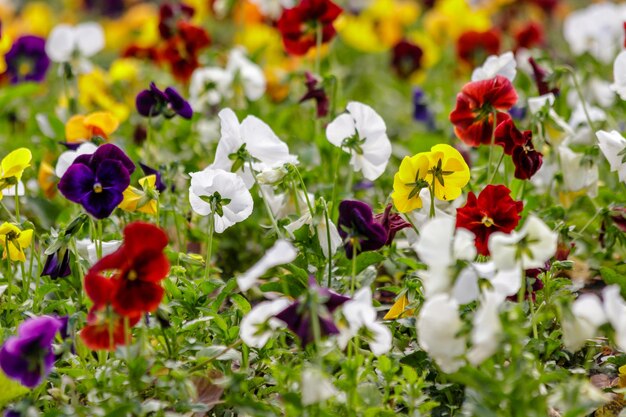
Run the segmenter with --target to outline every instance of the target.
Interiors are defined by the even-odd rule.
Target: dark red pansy
[[[457,209],[456,228],[464,228],[474,233],[477,252],[482,255],[489,255],[488,243],[490,235],[495,232],[510,233],[518,225],[523,207],[523,202],[513,200],[510,195],[511,191],[505,185],[493,185],[489,184],[484,188],[477,198],[473,192],[469,192],[466,204],[462,207]]]
[[[357,200],[343,200],[339,206],[338,230],[339,234],[344,241],[344,246],[348,260],[352,258],[356,249],[357,254],[362,252],[378,250],[384,246],[388,239],[388,232],[385,227],[374,219],[372,209],[368,204]],[[356,242],[356,248],[352,245]]]
[[[168,39],[175,35],[176,31],[176,27],[179,21],[186,21],[192,18],[195,12],[194,8],[186,4],[182,3],[178,4],[170,2],[164,2],[159,9],[159,23],[158,27],[160,35],[164,39]]]
[[[342,10],[339,6],[329,0],[304,0],[295,7],[284,10],[277,23],[277,27],[281,34],[286,51],[290,54],[295,55],[305,55],[317,42],[317,27],[321,25],[321,43],[329,42],[335,35],[336,31],[333,25],[334,20],[341,14]]]
[[[544,34],[543,27],[539,24],[535,22],[529,22],[517,30],[514,35],[515,39],[516,45],[515,49],[525,48],[528,49],[537,46],[541,46],[544,42]]]
[[[394,45],[392,52],[392,59],[391,64],[399,78],[407,78],[422,67],[422,62],[423,52],[420,47],[406,40],[401,40]]]
[[[87,324],[80,332],[80,337],[83,342],[89,349],[96,350],[114,350],[116,346],[126,344],[125,320],[128,320],[128,327],[130,328],[139,322],[141,316],[130,317],[126,318],[113,312],[98,308],[92,307],[87,317]]]
[[[305,74],[305,83],[307,91],[303,97],[299,100],[299,104],[309,100],[314,100],[316,104],[316,112],[318,119],[327,116],[329,109],[329,101],[328,96],[323,88],[315,77],[308,71]]]
[[[162,299],[164,291],[160,283],[167,275],[169,271],[169,263],[163,251],[168,242],[167,235],[159,228],[149,223],[135,222],[128,225],[124,230],[124,243],[117,251],[100,259],[88,272],[85,278],[85,290],[94,303],[94,307],[101,307],[110,304],[118,314],[130,317],[139,316],[144,313],[156,310]]]
[[[209,46],[211,42],[211,39],[206,31],[202,28],[184,21],[177,22],[177,34],[169,38],[161,49],[159,55],[159,61],[168,63],[172,73],[176,79],[182,82],[188,82],[194,70],[201,66],[198,57],[201,50]]]
[[[531,56],[528,60],[532,68],[533,72],[533,77],[539,93],[541,95],[552,93],[555,95],[558,95],[560,91],[557,87],[550,88],[550,85],[548,81],[548,74],[546,70],[537,64],[538,63]]]
[[[403,219],[401,215],[397,213],[392,213],[392,208],[393,206],[390,202],[387,206],[384,212],[374,216],[374,220],[382,225],[387,232],[387,239],[385,245],[390,246],[397,232],[401,230],[412,226],[410,223]]]
[[[522,146],[519,146],[515,148],[512,154],[512,160],[515,166],[515,171],[514,176],[518,179],[525,180],[529,179],[541,168],[543,160],[543,156],[541,152],[536,151],[530,137],[527,142]]]
[[[506,155],[512,155],[516,147],[524,146],[532,137],[532,132],[529,130],[522,132],[518,129],[512,119],[508,119],[498,125],[495,132],[495,144],[502,146]]]
[[[457,39],[456,50],[458,58],[462,61],[474,67],[481,64],[489,55],[495,55],[499,53],[501,40],[500,32],[495,29],[491,29],[484,32],[473,31],[473,30],[465,32]]]
[[[505,77],[499,75],[491,79],[470,82],[466,84],[458,95],[455,109],[450,114],[449,119],[454,124],[457,137],[469,146],[477,146],[491,143],[494,126],[493,118],[495,113],[497,119],[496,126],[511,117],[506,113],[517,101],[518,95],[510,81]]]

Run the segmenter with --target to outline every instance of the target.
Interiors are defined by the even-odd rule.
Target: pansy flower
[[[0,350],[0,366],[6,375],[13,379],[17,380],[23,385],[29,388],[33,388],[39,385],[50,372],[54,364],[55,358],[52,344],[56,335],[64,325],[63,320],[50,316],[32,317],[19,325],[17,335],[8,338]]]
[[[474,67],[489,55],[497,55],[500,49],[501,36],[497,30],[492,29],[487,31],[481,32],[472,30],[465,32],[457,39],[456,48],[457,55],[460,60]]]
[[[15,187],[20,181],[24,171],[29,166],[32,159],[32,152],[26,148],[18,148],[7,155],[3,158],[0,164],[0,191],[2,191]],[[0,201],[2,198],[2,193],[0,192]]]
[[[9,51],[5,54],[6,67],[6,71],[10,76],[11,83],[16,83],[26,81],[32,81],[39,82],[43,81],[47,72],[50,62],[45,50],[45,39],[37,36],[26,35],[18,38],[14,43]]]
[[[521,132],[515,125],[513,119],[507,119],[498,125],[495,131],[495,144],[502,146],[505,154],[510,155],[515,166],[515,178],[524,180],[529,179],[539,170],[543,162],[543,154],[535,150],[532,140],[532,132],[528,130]]]
[[[57,25],[52,31],[48,37],[45,48],[46,53],[51,60],[58,63],[68,63],[78,58],[78,70],[82,73],[86,73],[90,71],[92,67],[87,58],[90,58],[104,48],[105,42],[105,38],[103,29],[98,23],[92,22],[88,22],[73,26],[63,24]]]
[[[605,157],[609,163],[611,171],[613,172],[617,171],[620,182],[626,182],[626,140],[619,132],[614,130],[609,132],[601,130],[596,133],[599,147]]]
[[[71,274],[70,259],[70,252],[67,247],[63,247],[47,256],[40,276],[49,276],[52,280],[68,276]]]
[[[126,328],[125,321],[128,320],[128,326],[131,327],[138,323],[142,316],[135,316],[129,317],[121,316],[111,309],[103,306],[98,306],[94,305],[90,310],[87,316],[87,324],[79,333],[81,339],[88,348],[94,350],[114,350],[117,345],[126,345]],[[110,293],[105,292],[99,300],[103,302],[106,300],[110,302]]]
[[[165,118],[171,118],[177,115],[189,120],[193,115],[193,110],[189,104],[173,87],[167,87],[164,92],[158,88],[154,82],[152,82],[149,89],[144,90],[139,93],[136,98],[136,106],[139,114],[145,117],[155,117],[162,114]]]
[[[317,30],[321,31],[320,38],[321,43],[327,43],[335,36],[336,32],[333,23],[341,13],[342,9],[330,0],[303,0],[296,7],[284,10],[277,23],[277,27],[283,38],[283,43],[288,53],[295,55],[305,55],[317,42]]]
[[[189,191],[189,200],[193,211],[202,216],[212,215],[214,220],[214,231],[220,234],[229,227],[248,218],[253,211],[253,199],[241,178],[234,173],[218,169],[208,169],[190,174],[191,180]]]
[[[165,44],[159,51],[159,61],[168,63],[173,76],[177,79],[183,82],[188,82],[192,74],[200,65],[198,57],[200,51],[209,46],[211,42],[209,35],[203,28],[196,26],[185,21],[180,21],[176,24],[177,30],[177,34],[167,40]]]
[[[467,202],[463,207],[457,209],[456,227],[464,228],[472,232],[476,237],[475,241],[477,252],[482,255],[489,255],[488,241],[491,234],[497,231],[508,233],[515,229],[520,219],[520,215],[523,209],[523,202],[513,200],[510,195],[511,191],[503,185],[493,185],[489,184],[480,193],[478,197],[472,192],[468,193]]]
[[[355,200],[345,200],[340,203],[339,208],[338,231],[345,244],[346,258],[351,259],[356,254],[366,251],[373,251],[379,249],[384,246],[388,239],[388,230],[380,223],[375,220],[370,206],[363,202]]]
[[[424,90],[416,86],[413,91],[412,99],[413,109],[413,120],[424,123],[430,131],[435,129],[435,119],[433,114],[431,110],[428,105],[426,96]]]
[[[33,233],[33,229],[22,230],[12,223],[4,222],[0,227],[0,245],[3,249],[3,259],[9,258],[12,261],[26,262],[26,257],[24,251],[31,244]]]
[[[320,336],[339,334],[340,332],[333,320],[332,313],[343,304],[350,300],[350,298],[336,293],[329,289],[318,285],[313,277],[309,277],[309,289],[304,296],[292,303],[279,313],[275,315],[276,319],[283,321],[292,332],[297,335],[303,347],[314,341],[312,321],[317,319],[319,322]],[[316,309],[317,317],[312,317],[311,303],[316,303]]]
[[[66,199],[82,205],[88,213],[98,219],[107,218],[123,200],[123,193],[130,184],[130,175],[135,169],[134,164],[122,150],[113,144],[103,144],[92,154],[86,154],[78,156],[64,174],[57,187]]]
[[[402,39],[393,46],[391,64],[394,70],[399,77],[404,79],[408,78],[422,67],[423,52],[421,48],[408,40]]]
[[[358,102],[350,102],[347,106],[347,112],[340,115],[327,125],[326,135],[330,143],[340,148],[351,155],[350,163],[356,172],[362,171],[365,178],[372,181],[381,176],[384,172],[391,155],[391,144],[386,132],[386,124],[379,114],[369,106]]]
[[[149,166],[139,162],[139,165],[146,176],[155,175],[155,186],[159,193],[166,191],[166,186],[162,179],[162,175],[160,171]]]
[[[169,271],[169,262],[163,252],[168,243],[167,235],[159,228],[149,223],[135,222],[125,226],[123,244],[118,250],[102,258],[91,267],[85,277],[85,290],[94,303],[95,308],[104,306],[109,302],[118,314],[129,317],[134,317],[156,310],[162,299],[164,291],[160,283],[167,275]]]
[[[429,179],[434,196],[440,200],[445,201],[450,201],[456,199],[461,195],[462,189],[469,181],[470,175],[468,166],[460,152],[450,145],[444,144],[440,144],[432,147],[428,155],[430,162],[430,166],[427,177]]]
[[[109,139],[109,135],[116,131],[119,126],[119,120],[110,112],[96,112],[86,115],[76,115],[71,117],[67,122],[65,126],[65,130],[66,140],[70,143],[82,142],[89,141],[97,137],[106,141]]]
[[[514,36],[516,44],[515,49],[517,50],[522,48],[529,49],[538,46],[542,45],[544,42],[544,34],[543,27],[539,23],[531,21],[519,28],[515,31]]]
[[[548,79],[548,72],[537,63],[533,57],[529,57],[528,61],[531,66],[534,80],[537,87],[538,91],[541,96],[551,93],[555,95],[558,95],[560,91],[556,86],[551,88]]]
[[[159,194],[156,185],[156,175],[152,174],[144,177],[138,180],[141,189],[131,186],[126,189],[123,194],[124,198],[119,206],[122,210],[130,212],[140,212],[152,215],[157,215],[157,210],[158,198]]]
[[[384,227],[387,232],[387,239],[384,245],[391,245],[392,242],[397,232],[401,230],[406,228],[411,227],[410,223],[405,220],[397,213],[392,212],[393,204],[388,204],[383,213],[377,214],[373,218],[378,222]]]
[[[430,161],[426,152],[422,152],[411,157],[407,156],[402,159],[398,172],[394,176],[392,199],[394,205],[399,212],[406,213],[421,208],[423,204],[420,195],[420,191],[425,188],[429,187],[429,183],[426,178],[430,167]]]
[[[469,146],[478,146],[482,144],[490,144],[494,127],[494,115],[496,119],[496,125],[511,117],[506,112],[517,102],[518,96],[510,81],[505,77],[498,74],[495,78],[467,83],[457,97],[456,108],[449,114],[450,121],[454,124],[456,136]]]
[[[176,25],[178,21],[189,21],[194,16],[195,12],[194,8],[187,4],[181,2],[181,3],[164,2],[159,9],[159,23],[158,27],[161,38],[168,39],[174,36],[176,32]]]
[[[329,99],[323,87],[324,86],[320,86],[318,81],[308,70],[305,74],[306,79],[305,83],[307,90],[306,94],[299,100],[299,104],[309,100],[314,100],[316,105],[316,114],[318,118],[321,118],[327,116],[329,109]]]

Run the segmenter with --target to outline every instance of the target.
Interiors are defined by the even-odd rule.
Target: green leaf
[[[233,304],[245,314],[246,314],[251,310],[251,306],[247,299],[246,299],[240,294],[232,294],[230,298]]]
[[[0,370],[0,408],[3,408],[3,406],[17,398],[29,392],[29,389],[23,386],[17,382],[10,379]]]

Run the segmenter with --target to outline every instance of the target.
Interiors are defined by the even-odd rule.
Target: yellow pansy
[[[429,154],[430,163],[430,167],[427,178],[431,184],[431,191],[433,191],[436,198],[445,201],[453,200],[460,196],[463,188],[469,181],[470,177],[469,167],[458,150],[447,144],[441,144],[433,146]]]
[[[55,196],[56,192],[56,177],[54,169],[48,162],[43,161],[40,165],[39,168],[37,180],[40,187],[43,193],[47,198],[51,199]]]
[[[400,296],[393,305],[387,313],[383,318],[385,320],[391,320],[396,318],[409,316],[413,314],[415,310],[413,309],[407,309],[409,302],[408,297],[406,292]]]
[[[29,246],[30,246],[32,240],[33,230],[29,229],[22,231],[16,226],[10,223],[6,222],[0,225],[0,244],[3,248],[3,259],[7,259],[7,255],[11,261],[18,261],[25,262],[26,258],[23,250]]]
[[[151,4],[143,3],[129,8],[127,12],[119,19],[104,21],[102,24],[105,34],[105,44],[108,49],[117,50],[122,50],[131,45],[135,45],[141,47],[150,47],[156,45],[159,41],[160,37],[158,29],[159,20],[157,7]]]
[[[123,193],[124,198],[118,207],[126,211],[132,212],[137,211],[152,215],[157,215],[157,202],[159,193],[156,187],[156,175],[153,174],[142,178],[138,181],[142,189],[140,190],[130,185]]]
[[[4,33],[0,39],[0,73],[7,71],[7,66],[5,58],[6,53],[8,53],[12,46],[13,42],[12,38]]]
[[[491,27],[491,20],[488,12],[484,10],[472,8],[466,0],[439,0],[434,7],[425,14],[424,23],[425,30],[433,41],[440,44],[455,42],[460,35],[469,30],[485,31]]]
[[[238,31],[235,37],[235,43],[244,46],[250,55],[255,56],[257,62],[267,65],[275,65],[281,63],[285,58],[284,48],[282,42],[282,37],[279,31],[275,28],[262,23],[251,23],[242,26],[242,30]]]
[[[32,159],[32,154],[30,150],[26,148],[18,148],[10,153],[2,159],[1,166],[2,170],[2,174],[0,177],[1,180],[12,178],[16,178],[16,180],[20,180],[25,169],[30,166],[30,163]]]
[[[419,195],[421,190],[430,186],[426,178],[430,167],[430,160],[427,152],[423,152],[410,157],[405,157],[400,164],[399,171],[395,174],[393,186],[394,191],[391,196],[395,207],[400,213],[406,213],[422,207],[422,201]]]
[[[119,120],[110,112],[95,112],[88,115],[76,115],[71,117],[67,122],[65,126],[65,130],[66,140],[71,143],[88,141],[97,136],[107,140],[110,134],[114,132],[119,126]]]
[[[353,48],[366,52],[383,52],[403,38],[404,28],[416,21],[420,12],[419,7],[415,1],[393,0],[375,0],[372,4],[357,15],[344,14],[338,20],[336,26],[342,40]]]
[[[79,102],[82,106],[88,109],[100,109],[111,112],[120,121],[124,121],[129,117],[130,113],[129,106],[116,100],[111,93],[111,81],[109,75],[99,68],[95,68],[90,73],[81,75],[78,78]]]

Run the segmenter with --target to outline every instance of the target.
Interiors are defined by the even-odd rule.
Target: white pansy
[[[250,0],[250,2],[258,6],[260,10],[263,15],[269,17],[274,20],[278,20],[281,15],[283,10],[287,8],[292,8],[295,4],[295,0]]]
[[[76,241],[76,249],[79,255],[84,259],[88,261],[90,265],[95,264],[99,259],[97,256],[96,243],[89,239],[81,239]],[[121,246],[123,242],[120,240],[115,240],[111,241],[105,241],[101,242],[102,248],[102,257],[106,256],[116,251]]]
[[[587,52],[602,63],[609,64],[621,46],[623,31],[623,17],[618,6],[609,2],[594,4],[586,8],[576,10],[568,15],[563,24],[564,37],[575,55],[581,55]]]
[[[189,88],[190,96],[189,100],[193,108],[199,111],[218,105],[224,99],[229,99],[232,95],[232,89],[231,87],[233,79],[231,72],[218,67],[197,68],[192,74]]]
[[[91,69],[91,64],[85,59],[93,56],[104,48],[105,42],[104,32],[100,24],[93,22],[87,22],[73,26],[65,24],[60,24],[55,27],[49,35],[46,42],[45,49],[47,55],[53,62],[62,63],[66,63],[78,58],[78,68],[79,72],[89,72]]]
[[[598,327],[606,323],[607,319],[602,303],[598,296],[594,294],[583,294],[572,303],[571,315],[566,315],[563,319],[562,323],[563,335],[563,343],[568,350],[575,352],[582,348],[587,340],[595,337]]]
[[[619,95],[622,100],[626,100],[626,51],[622,51],[616,56],[613,66],[614,83],[611,85],[611,89]]]
[[[221,200],[221,207],[222,213],[214,212],[214,222],[215,232],[221,233],[229,227],[248,218],[252,212],[253,208],[253,199],[241,178],[233,173],[218,169],[206,169],[203,171],[191,173],[191,184],[189,190],[189,198],[192,209],[199,215],[206,216],[213,212],[212,204],[204,200],[207,198],[211,198],[218,193]]]
[[[431,356],[444,372],[452,373],[458,370],[465,362],[460,358],[464,354],[466,341],[464,337],[458,335],[464,325],[460,318],[458,310],[458,303],[447,294],[438,294],[426,300],[421,309],[417,321],[417,332],[419,345]]]
[[[264,255],[260,260],[247,271],[237,278],[237,283],[241,291],[246,291],[256,285],[258,279],[270,269],[274,267],[292,262],[297,256],[297,249],[288,241],[284,239],[278,239],[275,243]]]
[[[472,364],[476,366],[480,364],[496,352],[500,343],[499,339],[502,332],[502,326],[499,314],[499,309],[504,300],[504,296],[498,292],[493,290],[488,290],[483,293],[479,307],[475,314],[472,322],[473,326],[471,334],[472,347],[467,354],[468,361]]]
[[[284,166],[280,166],[280,167],[268,169],[261,172],[256,176],[257,180],[259,184],[270,185],[279,183],[288,173],[288,170]]]
[[[360,329],[365,328],[369,336],[367,340],[371,350],[376,356],[389,352],[392,346],[392,334],[388,328],[377,320],[377,313],[372,304],[372,293],[370,287],[364,287],[356,293],[352,299],[343,304],[342,309],[343,315],[348,323],[348,328],[342,328],[338,338],[339,346],[344,350],[350,340],[358,334]]]
[[[589,158],[585,158],[584,154],[575,152],[566,146],[561,146],[559,149],[560,162],[563,175],[563,188],[567,191],[576,191],[587,190],[590,196],[595,196],[597,192],[598,181],[599,177],[598,168]]]
[[[336,225],[331,221],[326,222],[326,218],[321,218],[321,220],[317,222],[316,229],[319,243],[323,254],[326,259],[333,256],[342,243],[342,239],[338,232]]]
[[[552,230],[540,219],[534,215],[530,215],[519,232],[514,231],[510,234],[506,234],[501,232],[496,232],[491,235],[489,239],[488,245],[490,253],[497,269],[501,271],[509,271],[513,269],[522,269],[539,268],[544,267],[546,262],[555,254],[557,247],[558,234]]]
[[[528,97],[527,102],[528,108],[531,114],[535,114],[545,108],[551,108],[553,105],[556,99],[555,95],[552,93],[548,93],[543,95],[535,97]]]
[[[608,161],[612,172],[618,172],[618,174],[620,181],[626,182],[626,164],[625,160],[626,156],[626,139],[618,132],[614,130],[610,132],[608,132],[601,130],[596,133],[599,147],[605,157]]]
[[[391,144],[387,136],[385,122],[370,106],[357,102],[350,102],[347,106],[347,112],[340,115],[327,126],[326,133],[328,139],[334,146],[341,147],[345,152],[350,153],[351,157],[350,163],[356,172],[362,171],[365,178],[372,181],[381,176],[384,172],[391,154]]]
[[[307,406],[325,401],[335,396],[338,392],[328,377],[320,370],[317,368],[305,367],[302,372],[301,388],[302,398],[302,405]]]
[[[246,345],[257,348],[262,348],[273,334],[274,331],[285,326],[284,322],[274,317],[290,305],[290,301],[285,298],[280,298],[275,300],[262,302],[253,307],[249,313],[242,319],[240,326],[240,336],[242,340]]]
[[[250,101],[255,101],[261,98],[265,92],[267,82],[263,70],[259,66],[248,59],[244,48],[237,47],[230,50],[226,71],[230,73],[232,78],[240,81],[245,95]]]
[[[92,154],[97,150],[97,146],[91,142],[85,142],[79,146],[76,150],[71,150],[63,152],[59,157],[55,168],[55,172],[56,176],[60,178],[64,175],[67,170],[73,163],[76,158],[81,155],[88,155]]]
[[[518,268],[507,270],[496,270],[494,262],[488,262],[484,263],[472,263],[461,271],[455,282],[451,292],[452,297],[457,300],[460,304],[466,304],[478,299],[480,292],[478,284],[479,279],[485,279],[489,281],[493,290],[503,297],[511,296],[518,293],[521,286],[522,279],[521,270]]]
[[[608,320],[612,326],[615,332],[615,342],[620,351],[626,352],[626,320],[623,319],[626,317],[626,304],[620,293],[620,288],[616,285],[610,285],[612,286],[605,287],[602,294],[604,301],[604,311]]]
[[[510,51],[498,56],[496,55],[492,55],[487,58],[482,66],[475,69],[472,74],[471,80],[474,81],[486,80],[491,79],[499,75],[503,76],[512,82],[516,75],[516,71],[517,63],[514,54]]]
[[[419,276],[422,280],[426,297],[449,290],[452,283],[449,269],[458,260],[472,260],[476,257],[475,236],[466,229],[455,229],[455,219],[451,217],[433,218],[421,227],[419,240],[412,246],[420,258],[429,268],[425,271],[421,271]]]
[[[252,167],[255,171],[260,172],[289,163],[298,164],[298,158],[290,153],[287,145],[277,137],[270,127],[262,121],[254,116],[247,116],[240,124],[236,115],[231,109],[225,108],[218,114],[221,126],[221,136],[218,144],[214,161],[210,168],[230,171],[235,161],[230,156],[237,153],[245,144],[245,149],[253,159]],[[250,170],[250,165],[247,161],[237,172],[243,179],[248,189],[254,185],[254,178]]]

